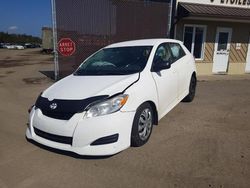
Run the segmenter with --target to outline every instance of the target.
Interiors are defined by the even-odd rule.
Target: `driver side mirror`
[[[162,70],[171,68],[171,62],[169,61],[164,61],[160,58],[156,58],[158,59],[154,60],[153,65],[153,71],[158,72]]]

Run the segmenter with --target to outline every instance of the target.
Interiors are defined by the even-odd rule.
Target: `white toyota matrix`
[[[82,155],[96,156],[97,155],[110,155],[115,154],[131,146],[139,147],[146,143],[149,139],[152,132],[153,125],[157,125],[159,120],[164,116],[181,101],[191,102],[195,96],[196,84],[196,71],[194,58],[186,48],[180,41],[168,39],[148,39],[144,40],[139,40],[123,42],[110,45],[98,51],[85,60],[73,74],[57,82],[43,92],[38,98],[35,104],[30,110],[28,127],[26,133],[27,138],[49,147],[72,152]]]

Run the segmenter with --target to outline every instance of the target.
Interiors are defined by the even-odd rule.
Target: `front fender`
[[[148,74],[141,74],[140,79],[125,91],[125,93],[129,95],[129,97],[127,102],[123,107],[121,110],[121,111],[126,112],[132,111],[136,111],[138,107],[142,104],[147,101],[150,101],[154,103],[156,107],[157,110],[158,108],[158,100],[157,89],[154,81],[151,74],[150,73]]]

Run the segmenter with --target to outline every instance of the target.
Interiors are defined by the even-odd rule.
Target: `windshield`
[[[126,75],[135,73],[140,72],[143,70],[146,65],[148,59],[152,48],[152,46],[134,46],[132,47],[125,47],[109,48],[103,49],[99,51],[84,62],[79,67],[74,74],[75,75]]]

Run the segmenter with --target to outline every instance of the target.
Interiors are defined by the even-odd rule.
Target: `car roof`
[[[160,38],[162,39],[148,39],[134,40],[121,42],[112,44],[105,47],[106,48],[124,47],[131,46],[151,46],[158,45],[165,42],[169,42],[182,43],[182,42],[177,40],[164,38]]]

